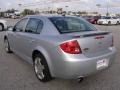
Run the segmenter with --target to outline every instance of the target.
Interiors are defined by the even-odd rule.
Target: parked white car
[[[7,21],[2,19],[0,19],[0,31],[2,31],[6,29],[7,29]]]
[[[120,19],[116,17],[109,17],[103,16],[102,18],[101,16],[101,20],[100,18],[97,23],[103,25],[116,25],[120,24]]]

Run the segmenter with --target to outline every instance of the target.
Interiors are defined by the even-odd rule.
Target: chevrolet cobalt
[[[108,68],[113,62],[115,60],[116,50],[113,44],[113,37],[112,33],[98,30],[92,25],[86,21],[84,19],[72,16],[28,16],[18,21],[14,27],[9,27],[4,38],[4,43],[6,52],[11,53],[9,52],[14,52],[14,53],[30,63],[34,66],[34,70],[37,77],[40,81],[45,82],[50,81],[53,77],[58,78],[71,79],[75,79],[82,78],[100,71]]]

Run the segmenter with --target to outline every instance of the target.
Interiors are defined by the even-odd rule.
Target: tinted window
[[[119,19],[116,17],[111,17],[114,19]]]
[[[23,31],[24,29],[25,24],[26,25],[28,19],[23,19],[17,23],[14,28],[15,31]]]
[[[93,18],[98,19],[102,18],[99,16],[94,16]]]
[[[37,30],[37,33],[40,33],[43,27],[43,21],[40,20],[39,23]]]
[[[105,19],[105,16],[101,16],[101,19]]]
[[[111,17],[106,17],[106,19],[111,19]]]
[[[97,29],[93,28],[95,27],[91,25],[91,24],[80,18],[74,17],[53,17],[51,18],[50,19],[53,24],[54,24],[61,34],[62,33],[66,33],[77,32],[88,31],[92,31]]]
[[[107,17],[103,16],[103,17],[100,18],[102,19],[111,19],[111,17]]]
[[[43,22],[42,21],[38,19],[32,19],[34,18],[30,19],[26,27],[25,32],[36,33],[40,33],[40,31],[41,31],[43,26]]]

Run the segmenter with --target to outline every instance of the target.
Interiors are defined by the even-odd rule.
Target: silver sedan
[[[33,64],[35,73],[39,80],[43,82],[46,82],[50,80],[54,77],[68,79],[75,79],[79,78],[82,79],[82,78],[100,71],[105,69],[109,67],[115,59],[116,51],[116,50],[113,44],[113,37],[111,33],[98,30],[88,22],[81,18],[70,16],[27,16],[19,21],[14,27],[10,27],[6,33],[4,37],[5,48],[6,52],[10,53],[13,52],[25,60],[32,64]]]

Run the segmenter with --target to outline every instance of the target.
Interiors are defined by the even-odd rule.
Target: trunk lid
[[[108,51],[109,51],[109,47],[111,47],[112,43],[112,38],[113,38],[111,33],[107,32],[99,31],[89,31],[91,32],[76,33],[70,34],[68,35],[72,35],[73,38],[77,40],[81,48],[83,54],[94,54],[103,52]]]

